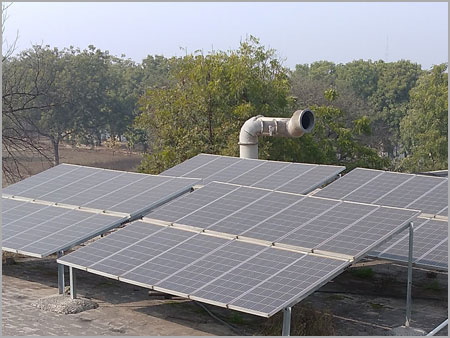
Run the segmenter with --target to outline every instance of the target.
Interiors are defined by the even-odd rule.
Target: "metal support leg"
[[[408,263],[408,267],[407,288],[406,311],[406,319],[405,326],[408,327],[410,326],[411,316],[411,298],[412,276],[412,271],[413,249],[413,241],[414,227],[413,222],[410,222],[409,231],[409,244]]]
[[[444,328],[448,325],[448,319],[447,319],[438,326],[427,334],[427,336],[433,336]]]
[[[283,309],[283,319],[282,336],[290,336],[291,320],[291,307],[287,307]]]
[[[69,267],[70,281],[70,295],[71,299],[75,299],[77,298],[77,294],[76,275],[75,269],[73,267]]]
[[[60,264],[58,264],[58,293],[60,294],[64,294],[65,283],[64,276],[64,265]],[[59,259],[63,254],[63,251],[59,251],[57,255]]]

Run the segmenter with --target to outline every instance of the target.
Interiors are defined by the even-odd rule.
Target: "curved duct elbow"
[[[239,144],[257,144],[258,142],[258,136],[262,134],[263,128],[263,122],[259,119],[264,117],[261,115],[257,115],[259,116],[252,117],[245,122],[241,128],[239,139]]]
[[[289,136],[294,137],[301,137],[305,133],[311,132],[315,124],[315,117],[312,111],[306,109],[301,111],[297,110],[289,120],[287,124],[287,129]]]
[[[293,137],[300,137],[305,133],[311,132],[315,123],[314,113],[310,110],[306,109],[295,111],[291,118],[281,118],[265,117],[261,115],[250,118],[245,122],[241,128],[239,139],[240,151],[240,158],[258,158],[258,136],[270,136]]]

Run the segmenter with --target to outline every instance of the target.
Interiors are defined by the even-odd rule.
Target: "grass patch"
[[[424,285],[424,289],[428,290],[437,291],[441,291],[442,289],[442,288],[437,280],[432,280]]]
[[[382,304],[369,302],[370,307],[374,310],[380,311],[381,310],[386,307]]]
[[[366,279],[370,279],[374,277],[375,275],[375,273],[372,268],[368,267],[362,267],[360,268],[351,270],[352,275],[359,278]]]
[[[117,287],[119,286],[114,283],[109,281],[102,281],[104,282],[97,283],[97,287]]]
[[[336,294],[332,294],[334,295],[330,295],[326,297],[326,299],[333,300],[344,300],[346,297],[342,295]]]
[[[329,311],[320,312],[314,309],[312,305],[309,304],[301,305],[300,304],[292,308],[291,321],[291,336],[331,336],[335,335],[335,328],[332,315]],[[262,325],[261,329],[256,335],[276,336],[280,336],[282,332],[283,315],[281,311],[269,319]]]
[[[231,323],[236,324],[244,324],[245,322],[243,318],[240,313],[236,312],[233,312],[231,315],[230,319],[229,319]]]

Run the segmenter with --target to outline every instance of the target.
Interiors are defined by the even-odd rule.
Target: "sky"
[[[321,60],[344,63],[359,59],[384,60],[390,62],[405,59],[421,64],[423,69],[429,69],[432,65],[448,62],[448,2],[402,2],[392,3],[384,2],[308,3],[228,2],[156,3],[96,2],[92,3],[62,2],[14,2],[8,11],[5,36],[12,43],[18,31],[17,52],[41,43],[60,48],[74,46],[83,49],[91,44],[114,55],[128,57],[140,63],[147,55],[183,56],[186,52],[237,49],[241,41],[250,35],[256,36],[264,46],[274,48],[287,67],[294,68],[296,64],[310,63]]]

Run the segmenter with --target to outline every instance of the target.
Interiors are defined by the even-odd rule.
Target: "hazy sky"
[[[276,49],[279,56],[285,59],[285,65],[293,68],[295,64],[326,60],[343,63],[358,59],[365,59],[395,61],[403,58],[420,63],[425,70],[433,65],[448,61],[448,6],[447,2],[359,3],[173,3],[22,3],[16,2],[8,9],[9,18],[6,23],[6,37],[11,41],[19,30],[18,51],[25,49],[37,42],[59,47],[75,46],[84,49],[91,44],[114,55],[124,55],[139,62],[148,55],[161,54],[165,56],[184,55],[180,47],[187,48],[189,53],[202,48],[205,53],[213,48],[217,50],[237,49],[240,41],[250,34],[260,38],[262,44]]]

